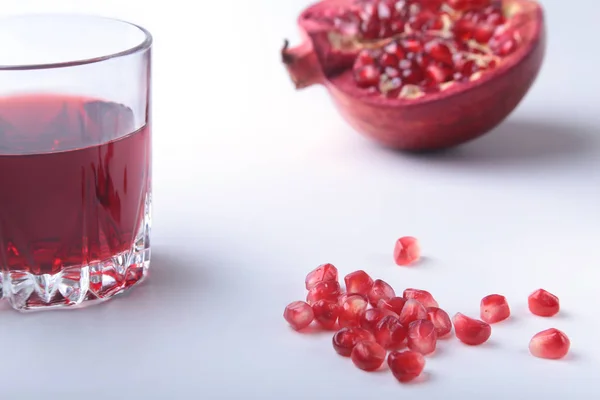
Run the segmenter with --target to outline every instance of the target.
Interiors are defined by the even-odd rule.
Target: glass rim
[[[146,28],[131,22],[122,19],[91,14],[69,13],[23,13],[19,14],[4,15],[0,17],[0,24],[5,20],[17,18],[40,17],[61,17],[90,18],[118,22],[137,29],[144,35],[144,40],[136,45],[121,51],[94,57],[49,63],[40,63],[22,64],[6,65],[0,64],[0,71],[12,71],[35,70],[51,69],[73,67],[97,63],[109,60],[128,56],[143,52],[151,48],[153,43],[153,39],[152,35]]]

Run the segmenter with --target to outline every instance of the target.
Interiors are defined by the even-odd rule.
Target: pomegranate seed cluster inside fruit
[[[332,23],[339,36],[332,35],[332,43],[344,47],[350,46],[358,52],[352,68],[356,85],[377,94],[392,98],[405,97],[418,97],[426,93],[443,90],[453,84],[474,80],[487,70],[494,68],[518,48],[520,39],[510,25],[510,10],[503,10],[501,0],[359,0],[348,8],[330,12],[331,16],[326,16]]]
[[[293,329],[301,331],[315,321],[322,329],[335,331],[332,337],[333,348],[339,355],[350,358],[357,368],[366,371],[377,371],[387,360],[387,364],[394,377],[401,382],[408,382],[420,376],[425,367],[425,356],[435,353],[439,339],[450,334],[453,327],[457,339],[466,345],[477,346],[488,341],[492,334],[491,324],[498,323],[511,317],[507,298],[498,294],[486,295],[480,302],[481,321],[456,312],[452,320],[429,291],[406,287],[401,298],[390,284],[380,279],[374,279],[362,270],[351,272],[344,277],[345,292],[340,285],[337,268],[331,264],[324,264],[307,274],[304,287],[308,290],[307,301],[294,301],[285,308],[284,317]],[[566,334],[552,327],[535,335],[529,343],[530,353],[536,357],[550,359],[564,358],[570,348],[570,342]],[[534,315],[551,316],[558,312],[558,297],[540,289],[529,296],[529,308]]]

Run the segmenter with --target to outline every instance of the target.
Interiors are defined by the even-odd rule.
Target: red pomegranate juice
[[[148,260],[149,246],[147,242],[149,223],[151,142],[149,126],[134,130],[134,116],[132,110],[123,105],[88,98],[47,95],[27,95],[0,99],[0,253],[4,283],[4,296],[21,308],[78,303],[85,300],[106,298],[121,291],[143,278]]]

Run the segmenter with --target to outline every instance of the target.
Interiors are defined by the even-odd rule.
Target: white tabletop
[[[44,11],[96,12],[141,23],[154,34],[154,189],[153,260],[150,280],[125,296],[85,310],[21,314],[4,307],[0,331],[4,351],[0,393],[3,399],[382,399],[394,398],[465,399],[598,399],[600,358],[598,306],[600,215],[600,95],[597,26],[600,4],[594,0],[544,0],[549,26],[549,48],[542,72],[527,98],[508,120],[488,136],[443,155],[411,156],[384,150],[356,134],[338,115],[324,89],[317,87],[296,93],[278,59],[284,37],[298,43],[295,19],[308,0],[200,1],[173,0],[166,2],[111,0],[91,3],[72,0],[13,0],[2,3],[3,12]],[[438,354],[427,358],[427,382],[401,386],[388,371],[368,374],[355,368],[350,360],[336,355],[331,345],[331,334],[297,334],[281,318],[285,304],[304,297],[303,276],[321,262],[335,263],[342,275],[360,268],[391,283],[400,293],[405,287],[427,288],[450,314],[460,311],[476,317],[481,297],[494,292],[506,295],[514,312],[511,320],[494,326],[489,344],[470,348],[454,340],[440,342]],[[572,351],[564,361],[545,361],[530,356],[527,347],[532,334],[554,326],[571,337]],[[416,235],[422,242],[424,261],[413,268],[396,267],[392,260],[393,241],[401,235]],[[540,286],[560,296],[563,311],[556,318],[544,319],[528,314],[527,295]]]

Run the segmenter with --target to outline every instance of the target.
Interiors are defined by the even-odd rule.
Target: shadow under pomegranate
[[[521,102],[538,76],[545,55],[545,30],[542,8],[533,0],[325,0],[310,7],[301,14],[298,21],[304,42],[296,48],[289,48],[287,41],[282,51],[282,60],[298,90],[320,83],[327,88],[339,112],[354,129],[387,147],[404,150],[417,151],[449,148],[467,142],[491,130],[503,121]]]

